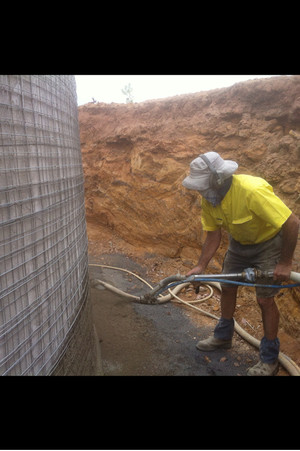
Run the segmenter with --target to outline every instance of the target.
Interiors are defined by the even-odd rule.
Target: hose
[[[170,294],[164,296],[160,295],[156,301],[151,302],[151,300],[143,299],[146,297],[142,296],[138,296],[132,295],[121,290],[105,282],[98,279],[92,279],[90,283],[92,287],[97,288],[97,286],[101,285],[105,287],[107,289],[126,298],[140,303],[151,304],[160,304],[165,303],[171,300],[173,296]],[[189,283],[183,283],[179,284],[175,287],[174,292],[176,294],[182,290],[182,289],[187,286],[191,284]],[[112,268],[115,269],[120,269],[118,268]],[[148,282],[147,285],[149,286]]]
[[[200,302],[208,299],[213,295],[213,291],[210,287],[210,293],[205,299],[189,302],[183,300],[177,296],[177,293],[190,284],[190,282],[176,282],[169,284],[174,286],[174,291],[167,287],[169,294],[164,296],[160,295],[156,303],[162,303],[167,302],[173,298],[174,298],[179,302],[184,304],[196,310],[205,315],[217,320],[221,319],[219,317],[199,308],[191,303]],[[134,301],[141,302],[142,297],[131,295],[105,282],[98,279],[91,279],[91,286],[95,288],[100,285],[113,292]],[[279,352],[278,360],[291,376],[300,376],[300,369],[292,359],[283,353]],[[259,348],[261,342],[247,332],[234,320],[234,329],[242,338],[255,347]],[[89,266],[102,267],[125,272],[131,274],[152,289],[154,288],[145,280],[136,274],[123,268],[99,264],[89,264]],[[214,281],[206,280],[205,286],[215,286],[220,291],[222,291],[221,284],[224,280],[215,280]],[[252,286],[256,284],[249,284],[241,282],[237,282],[234,284],[241,285]],[[279,286],[280,288],[287,287],[287,285]],[[226,283],[232,282],[234,281],[226,281]]]
[[[285,288],[291,288],[298,287],[300,284],[298,283],[294,284],[278,285],[260,284],[243,282],[239,281],[226,280],[222,279],[214,278],[214,282],[221,284],[221,283],[226,284],[230,284],[240,286],[256,287],[265,288],[276,288],[280,289]],[[173,282],[157,291],[156,295],[173,287],[181,283],[182,282]],[[193,282],[206,282],[210,284],[211,279],[203,277],[199,278],[195,278],[194,277]]]

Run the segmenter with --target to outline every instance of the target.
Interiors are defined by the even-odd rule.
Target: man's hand
[[[283,224],[282,229],[283,234],[282,241],[282,245],[281,256],[280,260],[276,266],[274,270],[274,280],[281,282],[286,281],[290,279],[290,273],[292,269],[292,260],[297,241],[299,226],[300,222],[298,218],[292,213],[285,223]]]
[[[191,275],[203,274],[203,270],[202,266],[196,266],[186,274],[187,277]],[[201,284],[201,282],[192,282],[194,289],[195,289],[195,293],[197,294],[199,293],[199,289]]]
[[[292,264],[284,264],[278,263],[275,268],[274,272],[273,277],[274,280],[279,282],[288,281],[290,278],[290,273],[292,269]]]
[[[202,266],[200,265],[199,265],[195,267],[186,274],[187,277],[191,275],[203,274],[203,270],[204,271]]]

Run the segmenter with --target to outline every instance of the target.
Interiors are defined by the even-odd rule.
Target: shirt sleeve
[[[273,189],[271,185],[259,187],[256,190],[252,191],[250,196],[249,203],[249,210],[267,223],[271,224],[274,228],[281,228],[286,221],[292,213],[292,212],[284,203],[279,197],[274,194]]]

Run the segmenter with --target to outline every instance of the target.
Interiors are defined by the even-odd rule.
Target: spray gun
[[[151,291],[140,298],[141,302],[154,304],[158,302],[158,297],[161,293],[178,284],[198,282],[208,282],[231,283],[239,285],[246,285],[255,286],[257,279],[266,278],[273,278],[274,271],[262,271],[255,268],[246,268],[241,273],[219,274],[212,274],[192,275],[188,277],[179,274],[167,277],[159,282]],[[290,279],[297,283],[290,285],[271,285],[271,287],[286,288],[296,287],[300,285],[300,274],[292,271],[290,274]],[[260,286],[265,286],[261,284],[260,284]]]
[[[221,274],[217,275],[215,274],[197,275],[189,276],[195,279],[199,278],[212,279],[212,280],[217,279],[224,279],[224,283],[227,280],[243,280],[249,283],[255,283],[258,279],[267,278],[273,278],[274,271],[262,271],[258,269],[254,268],[246,268],[240,273]],[[296,283],[300,283],[300,274],[292,271],[290,274],[290,279],[296,282]]]

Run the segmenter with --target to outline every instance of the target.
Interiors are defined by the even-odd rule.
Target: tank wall
[[[56,369],[60,360],[65,356],[81,314],[88,311],[89,298],[87,240],[85,216],[83,176],[79,136],[75,76],[42,75],[38,76],[0,75],[0,282],[0,375],[49,375]],[[85,330],[93,330],[91,316],[86,314]]]

